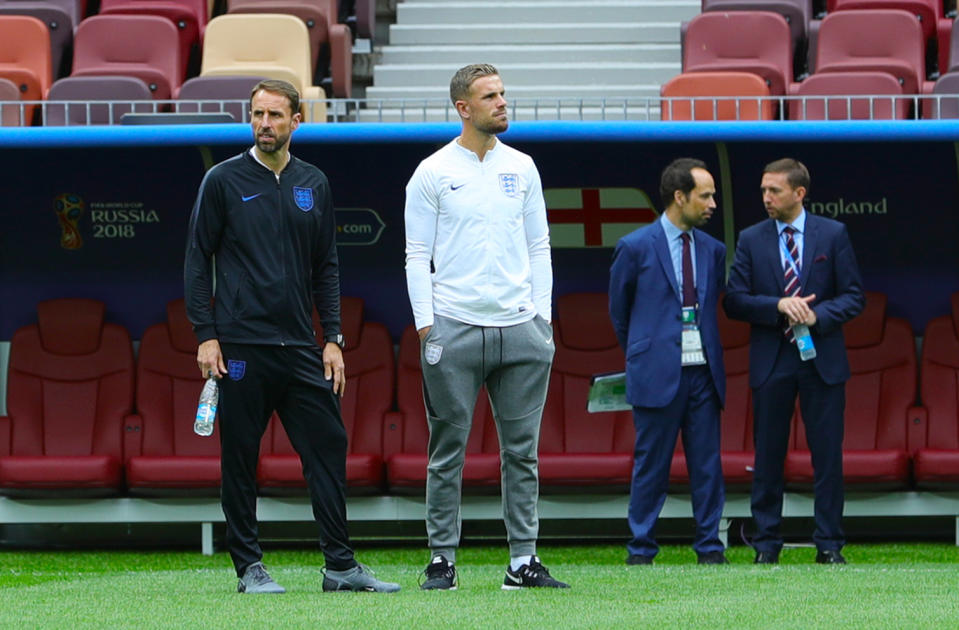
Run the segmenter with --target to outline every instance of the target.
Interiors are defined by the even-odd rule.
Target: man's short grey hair
[[[460,100],[467,100],[469,97],[471,84],[477,79],[488,76],[495,75],[499,75],[498,71],[492,64],[471,64],[460,69],[456,72],[451,80],[450,87],[450,97],[453,104]]]
[[[250,108],[252,112],[252,99],[258,92],[262,90],[267,92],[284,96],[289,102],[291,110],[291,114],[296,114],[300,109],[300,96],[295,86],[288,82],[283,80],[273,79],[265,79],[256,84],[252,89],[250,95]]]

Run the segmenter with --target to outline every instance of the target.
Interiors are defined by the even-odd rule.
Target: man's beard
[[[286,143],[286,139],[274,135],[269,136],[258,136],[256,140],[257,148],[264,153],[271,153],[279,151]],[[268,143],[268,140],[272,140],[272,143]]]

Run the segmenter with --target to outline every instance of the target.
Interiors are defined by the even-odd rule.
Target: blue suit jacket
[[[660,222],[656,221],[620,239],[614,252],[610,275],[610,316],[618,339],[626,354],[626,400],[634,406],[659,407],[667,405],[677,394],[681,373],[682,295],[671,260],[665,232]],[[699,303],[701,336],[710,371],[721,403],[725,401],[725,376],[717,318],[717,303],[725,283],[725,245],[702,231],[694,229],[697,298]]]
[[[846,227],[842,223],[806,212],[802,267],[800,272],[801,296],[815,294],[817,299],[811,304],[818,321],[811,331],[817,355],[814,361],[818,373],[827,384],[839,384],[849,379],[850,371],[844,343],[842,325],[860,313],[865,301],[859,271]],[[750,385],[755,388],[764,384],[771,372],[781,343],[788,343],[783,333],[785,322],[777,307],[784,291],[784,276],[779,247],[779,237],[775,220],[769,219],[741,231],[724,301],[724,307],[729,318],[751,322],[750,371]]]

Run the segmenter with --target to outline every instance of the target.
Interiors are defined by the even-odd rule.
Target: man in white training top
[[[407,185],[405,215],[407,285],[421,348],[425,403],[430,432],[426,495],[426,521],[431,555],[422,589],[456,589],[455,555],[460,536],[460,509],[463,466],[476,398],[482,384],[487,387],[500,441],[503,508],[511,556],[502,589],[569,586],[552,578],[536,556],[538,483],[537,454],[539,431],[553,354],[551,315],[552,274],[548,227],[540,177],[531,158],[497,140],[496,134],[506,131],[508,122],[503,83],[493,65],[466,65],[453,76],[449,95],[462,121],[462,134],[422,162]]]

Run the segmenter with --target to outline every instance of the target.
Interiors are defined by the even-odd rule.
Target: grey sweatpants
[[[430,432],[426,495],[426,521],[430,550],[454,562],[461,531],[462,473],[476,399],[481,386],[486,384],[496,424],[500,446],[502,503],[511,556],[534,554],[538,530],[538,438],[554,350],[552,327],[539,315],[529,322],[507,327],[483,327],[470,325],[437,315],[421,347],[421,361],[424,380],[424,396]]]

